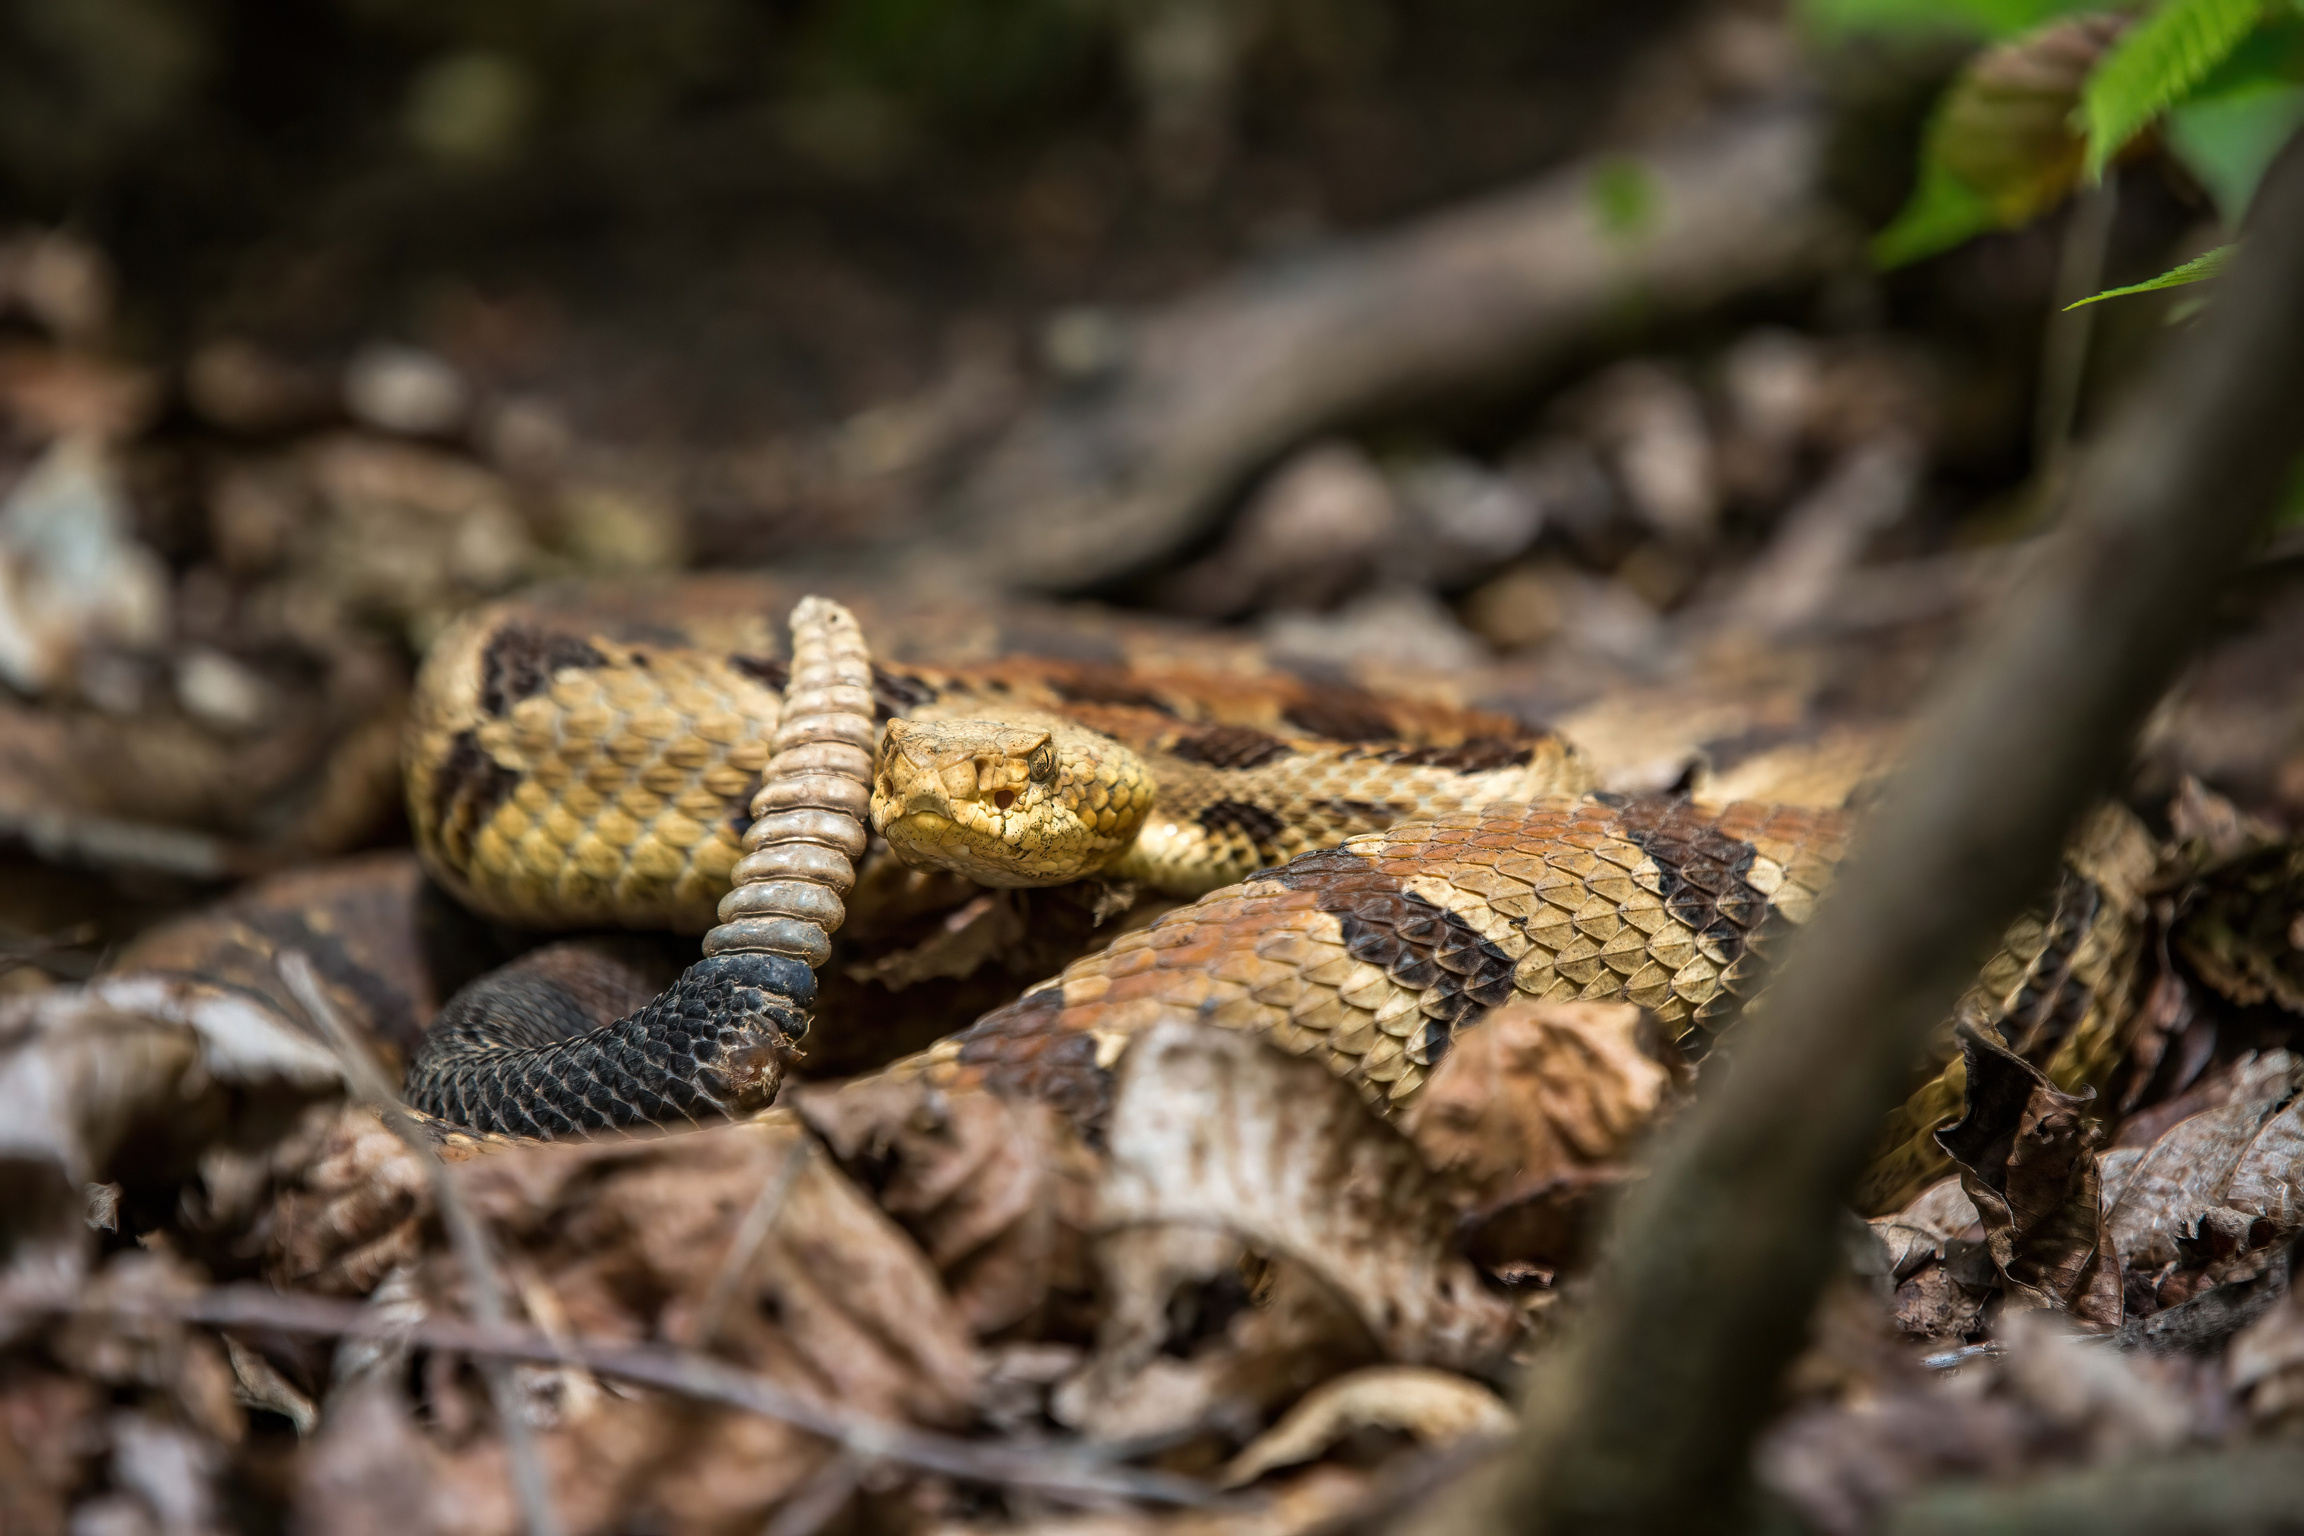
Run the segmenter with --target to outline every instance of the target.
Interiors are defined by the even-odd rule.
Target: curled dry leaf
[[[2284,1299],[2233,1337],[2225,1362],[2229,1384],[2244,1400],[2250,1412],[2259,1418],[2293,1420],[2304,1411],[2304,1291],[2294,1286],[2292,1273]],[[2292,1248],[2288,1259],[2292,1269],[2296,1256]]]
[[[1336,1377],[1307,1394],[1278,1423],[1243,1450],[1224,1470],[1222,1481],[1228,1487],[1242,1486],[1279,1467],[1313,1459],[1354,1431],[1373,1428],[1404,1432],[1429,1445],[1446,1445],[1467,1437],[1500,1438],[1511,1433],[1515,1420],[1510,1408],[1489,1387],[1452,1373],[1414,1366],[1379,1366]]]
[[[421,1257],[423,1221],[432,1214],[428,1178],[420,1159],[367,1107],[350,1104],[315,1106],[298,1132],[286,1140],[275,1154],[276,1197],[267,1233],[266,1274],[277,1287],[351,1296],[368,1296],[391,1272]]]
[[[335,1065],[321,1049],[260,1006],[221,987],[179,976],[120,975],[0,1000],[0,1167],[10,1198],[0,1204],[0,1235],[11,1281],[64,1286],[83,1271],[90,1249],[84,1189],[112,1177],[115,1154],[132,1140],[148,1166],[135,1171],[160,1178],[187,1168],[207,1143],[225,1131],[231,1089],[266,1087],[312,1092],[335,1082]]]
[[[1317,1063],[1291,1058],[1258,1039],[1185,1021],[1166,1021],[1136,1035],[1121,1063],[1107,1137],[1111,1162],[1097,1201],[1100,1225],[1185,1224],[1225,1229],[1256,1247],[1299,1263],[1344,1297],[1388,1357],[1405,1361],[1474,1368],[1493,1361],[1516,1334],[1515,1314],[1452,1249],[1455,1210],[1411,1142],[1373,1115],[1350,1088]]]
[[[2121,1322],[2120,1273],[2104,1239],[2097,1157],[2098,1128],[2081,1112],[2092,1096],[2065,1094],[2022,1057],[1976,1031],[1962,1033],[1968,1103],[1963,1119],[1937,1133],[1937,1139],[1960,1168],[1963,1188],[1976,1207],[1992,1258],[2009,1290],[2041,1306],[2057,1308],[2094,1327],[2109,1328]]]
[[[1474,1223],[1466,1245],[1485,1263],[1527,1262],[1559,1265],[1575,1259],[1593,1194],[1619,1181],[1632,1146],[1663,1112],[1677,1104],[1686,1074],[1678,1053],[1641,1009],[1631,1004],[1537,1002],[1517,995],[1457,1040],[1403,1120],[1402,1128]]]
[[[2238,1064],[2228,1102],[2181,1120],[2145,1148],[2119,1148],[2103,1156],[2106,1241],[2123,1275],[2129,1312],[2140,1317],[2176,1305],[2215,1287],[2249,1281],[2264,1273],[2304,1225],[2304,1061],[2285,1051],[2271,1051]]]
[[[1998,1278],[1978,1212],[1956,1176],[1939,1181],[1914,1199],[1902,1212],[1874,1219],[1871,1225],[1885,1249],[1896,1325],[1903,1333],[1933,1339],[1968,1338],[1978,1330],[1983,1304],[1997,1288]]]
[[[1322,1278],[1294,1260],[1261,1256],[1224,1227],[1180,1223],[1126,1227],[1103,1234],[1094,1245],[1104,1306],[1091,1359],[1050,1396],[1049,1414],[1097,1441],[1180,1440],[1206,1429],[1243,1440],[1265,1414],[1343,1369],[1377,1360],[1381,1354],[1357,1314]]]
[[[879,1074],[836,1087],[803,1086],[792,1095],[796,1112],[934,1262],[962,1318],[978,1338],[1020,1327],[1048,1312],[1084,1308],[1091,1284],[1086,1246],[1100,1164],[1063,1118],[1041,1103],[1004,1097],[983,1089],[946,1090],[902,1074]]]

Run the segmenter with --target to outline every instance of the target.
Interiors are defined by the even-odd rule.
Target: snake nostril
[[[996,808],[1003,811],[1011,807],[1016,797],[1014,790],[1002,789],[995,792],[992,799]]]

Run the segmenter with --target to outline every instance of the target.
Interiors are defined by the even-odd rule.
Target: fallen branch
[[[1534,1374],[1520,1438],[1498,1467],[1422,1517],[1426,1528],[1466,1532],[1680,1532],[1726,1526],[1749,1477],[1750,1451],[1834,1259],[1834,1223],[1882,1114],[1906,1090],[1908,1068],[1972,975],[1973,960],[2045,883],[2067,830],[2123,762],[2141,719],[2175,673],[2204,613],[2286,485],[2304,430],[2304,139],[2267,174],[2246,249],[2202,326],[2185,337],[2080,469],[2065,525],[1947,678],[1921,722],[1908,757],[1722,1079],[1660,1148],[1652,1177],[1629,1193],[1591,1290],[1595,1302],[1582,1327]]]
[[[949,578],[955,560],[991,585],[1070,590],[1129,573],[1175,551],[1201,530],[1245,476],[1318,430],[1392,406],[1534,370],[1563,356],[1627,314],[1681,313],[1816,271],[1838,244],[1839,225],[1819,193],[1822,112],[1801,102],[1706,130],[1646,160],[1577,163],[1527,187],[1313,258],[1267,268],[1109,329],[1102,364],[1012,427],[973,469],[931,540],[924,568]],[[1602,178],[1640,178],[1652,215],[1633,228],[1610,229],[1595,190]]]
[[[835,1443],[861,1461],[882,1460],[981,1483],[1033,1488],[1057,1495],[1120,1497],[1176,1505],[1210,1505],[1215,1497],[1206,1486],[1187,1477],[1114,1465],[1090,1455],[972,1441],[882,1420],[802,1397],[756,1374],[703,1354],[651,1344],[605,1344],[577,1337],[556,1341],[539,1329],[445,1318],[402,1322],[355,1302],[229,1285],[177,1298],[139,1295],[132,1298],[0,1296],[0,1317],[38,1313],[90,1316],[162,1316],[215,1328],[251,1328],[322,1337],[366,1337],[500,1361],[571,1367],[778,1420]]]

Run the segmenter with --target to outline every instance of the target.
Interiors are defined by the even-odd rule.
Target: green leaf
[[[2169,148],[2213,198],[2227,227],[2237,228],[2269,163],[2304,122],[2304,86],[2267,82],[2263,87],[2190,100],[2171,114],[2165,131]]]
[[[2112,45],[2125,21],[2117,15],[2094,13],[2068,18],[1977,54],[1954,79],[1933,114],[1924,140],[1919,184],[1911,201],[1872,249],[1875,261],[1890,267],[1931,255],[1985,231],[2022,224],[2061,201],[2077,183],[2084,149],[2070,122],[2088,74]]]
[[[1600,227],[1617,240],[1636,241],[1651,230],[1660,212],[1661,188],[1652,170],[1637,158],[1616,155],[1596,166],[1586,189],[1592,208]]]
[[[2108,289],[2066,306],[2070,310],[2107,299],[2173,288],[2212,279],[2220,274],[2238,248],[2236,244],[2227,244],[2212,249],[2172,269],[2144,282]]]
[[[1921,184],[1895,221],[1871,241],[1870,254],[1876,266],[1887,271],[1959,245],[1972,237],[2001,227],[1990,201],[1937,163],[1924,164]]]
[[[2166,110],[2184,100],[2253,30],[2263,10],[2264,0],[2169,0],[2126,34],[2088,81],[2081,112],[2088,138],[2087,175],[2095,179],[2118,151]]]

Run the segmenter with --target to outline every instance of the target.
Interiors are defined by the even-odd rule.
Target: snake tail
[[[730,891],[703,945],[705,953],[664,991],[603,1024],[597,1021],[633,1000],[629,973],[585,952],[560,945],[475,982],[450,999],[410,1062],[405,1089],[415,1108],[474,1130],[543,1139],[644,1125],[674,1124],[748,1113],[772,1102],[811,1022],[816,967],[825,961],[865,844],[874,729],[869,657],[854,617],[827,599],[806,598],[792,615],[794,656],[782,711]]]

